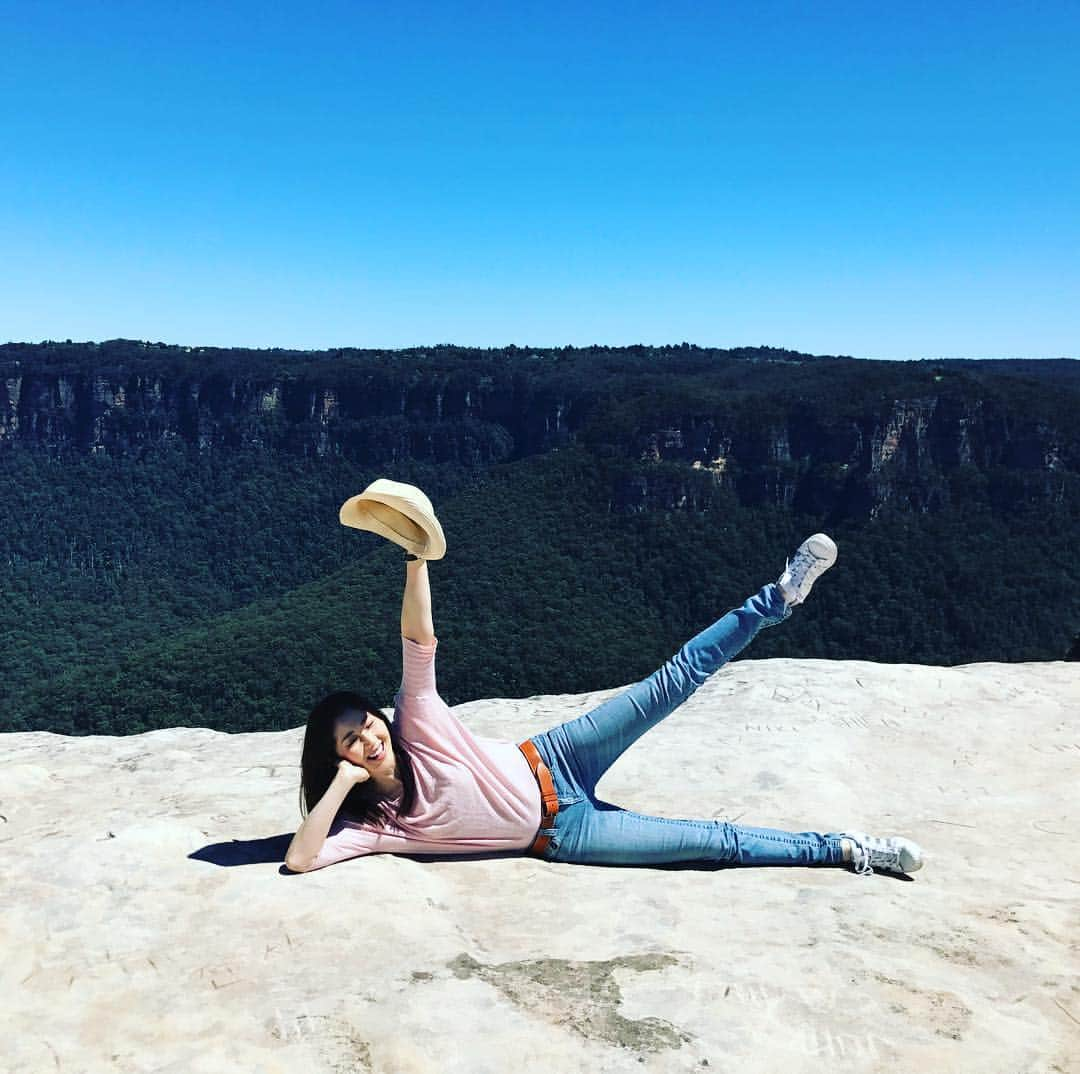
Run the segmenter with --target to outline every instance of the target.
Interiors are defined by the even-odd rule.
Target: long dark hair
[[[305,817],[325,795],[337,773],[341,758],[336,752],[335,725],[339,718],[350,713],[368,713],[382,720],[388,729],[395,756],[395,775],[403,785],[401,798],[394,815],[403,815],[411,809],[415,801],[416,788],[411,759],[394,723],[366,698],[352,691],[338,691],[325,697],[316,704],[308,716],[301,759],[301,816]],[[390,809],[387,796],[370,780],[354,785],[344,799],[339,810],[355,821],[376,824],[385,818]]]

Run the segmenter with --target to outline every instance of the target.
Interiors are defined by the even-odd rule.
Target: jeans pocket
[[[561,840],[561,834],[558,829],[554,828],[541,828],[538,835],[545,835],[549,837],[548,842],[541,854],[544,859],[551,860],[558,848]]]

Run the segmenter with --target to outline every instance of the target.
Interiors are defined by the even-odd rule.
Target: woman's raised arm
[[[427,562],[421,559],[406,561],[406,577],[401,616],[401,634],[421,644],[430,644],[434,639],[431,599]]]

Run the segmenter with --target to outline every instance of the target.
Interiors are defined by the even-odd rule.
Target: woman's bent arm
[[[309,813],[296,833],[286,853],[285,862],[289,869],[295,872],[306,872],[319,855],[333,821],[344,799],[355,784],[339,769],[328,790]]]

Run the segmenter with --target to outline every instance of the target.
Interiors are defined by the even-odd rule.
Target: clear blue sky
[[[866,358],[1080,356],[1080,3],[912,2],[554,2],[310,3],[87,0],[73,3],[0,1],[0,341],[129,337],[182,344],[268,347],[693,343],[709,346],[773,346]]]

